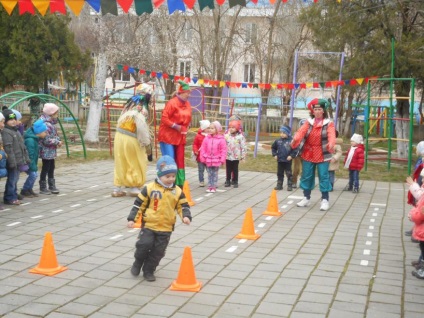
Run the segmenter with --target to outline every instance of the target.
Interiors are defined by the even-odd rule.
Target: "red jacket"
[[[358,170],[358,171],[362,170],[362,169],[364,165],[364,146],[363,144],[359,144],[356,149],[353,155],[352,159],[348,168],[350,170]],[[346,154],[344,161],[345,164],[348,157],[349,152],[351,148],[350,147]]]
[[[189,101],[185,101],[181,100],[177,95],[170,100],[168,102],[163,110],[160,124],[158,138],[159,142],[162,142],[173,145],[186,145],[186,134],[182,134],[182,132],[187,132],[189,126],[191,121],[192,110]],[[174,123],[181,126],[181,132],[171,127]]]
[[[206,136],[206,134],[199,128],[198,132],[195,137],[193,143],[192,148],[193,152],[196,156],[196,161],[199,162],[200,162],[200,157],[199,159],[200,153],[200,149],[202,145],[202,143]]]

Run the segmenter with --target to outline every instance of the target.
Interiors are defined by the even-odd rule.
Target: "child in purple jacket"
[[[200,150],[200,160],[206,165],[206,169],[208,173],[208,188],[205,192],[215,193],[217,188],[218,180],[218,175],[219,167],[224,164],[226,160],[227,148],[226,142],[224,136],[220,133],[222,130],[222,126],[217,120],[211,123],[209,130],[209,135],[206,136],[202,143]]]

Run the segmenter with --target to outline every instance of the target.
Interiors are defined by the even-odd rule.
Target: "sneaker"
[[[352,191],[352,193],[358,193],[359,192],[358,188],[354,188]]]
[[[323,199],[321,203],[320,210],[323,211],[327,211],[329,208],[329,204],[328,200],[324,199]]]
[[[224,184],[224,187],[230,187],[231,185],[231,184],[230,180],[226,180]]]
[[[233,186],[233,188],[238,188],[238,183],[234,183]]]
[[[305,197],[302,200],[296,204],[298,205],[296,206],[301,207],[306,207],[310,205],[310,200]]]
[[[204,182],[199,182],[199,186],[202,187],[204,187]]]
[[[412,230],[408,230],[410,231],[405,231],[404,234],[406,236],[412,236]]]
[[[23,200],[19,197],[21,196],[22,198],[25,197],[31,198],[34,197],[30,190],[26,190],[22,189],[20,193],[20,195],[18,195],[18,199],[21,200]]]
[[[348,186],[347,184],[343,190],[344,191],[352,191],[353,190],[353,186],[350,186],[348,183]]]
[[[156,278],[153,273],[147,273],[147,272],[143,274],[143,278],[144,277],[146,281],[152,282],[156,280]]]
[[[211,188],[210,191],[212,193],[216,193],[216,188]]]
[[[140,193],[140,189],[135,187],[134,187],[130,189],[129,195],[132,197],[138,197],[138,196]]]
[[[24,195],[20,194],[17,195],[19,201],[20,199],[21,201],[25,198]]]
[[[412,271],[412,275],[420,279],[424,279],[424,268],[420,268],[420,269]]]
[[[111,195],[113,197],[121,197],[126,196],[126,192],[120,191],[113,191]]]
[[[33,189],[28,190],[30,191],[33,197],[38,197],[39,195],[33,191]]]
[[[207,194],[208,193],[211,193],[212,192],[212,188],[208,187],[210,188],[206,189]]]

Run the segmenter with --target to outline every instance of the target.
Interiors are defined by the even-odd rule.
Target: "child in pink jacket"
[[[200,150],[200,160],[206,165],[206,169],[208,174],[208,188],[205,192],[215,193],[217,188],[218,180],[218,175],[219,167],[224,164],[226,160],[227,148],[226,142],[224,136],[220,133],[222,130],[222,126],[217,120],[211,123],[209,130],[209,135],[206,136],[202,143]]]

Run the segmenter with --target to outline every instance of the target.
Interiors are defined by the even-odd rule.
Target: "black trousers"
[[[42,167],[40,175],[40,181],[46,181],[46,177],[50,178],[48,179],[53,179],[54,177],[55,163],[55,159],[42,159]]]
[[[232,183],[238,184],[238,174],[239,160],[226,160],[226,180],[230,181],[231,180],[234,182]]]
[[[169,243],[172,232],[163,232],[155,231],[145,228],[140,231],[139,239],[136,243],[136,250],[134,254],[135,260],[134,265],[140,268],[142,267],[143,273],[154,273],[161,259],[165,256],[165,252],[167,247]]]
[[[291,168],[292,162],[290,161],[288,162],[278,162],[277,173],[278,182],[279,182],[283,183],[284,179],[284,173],[287,177],[287,182],[290,183],[292,182],[292,172]]]

